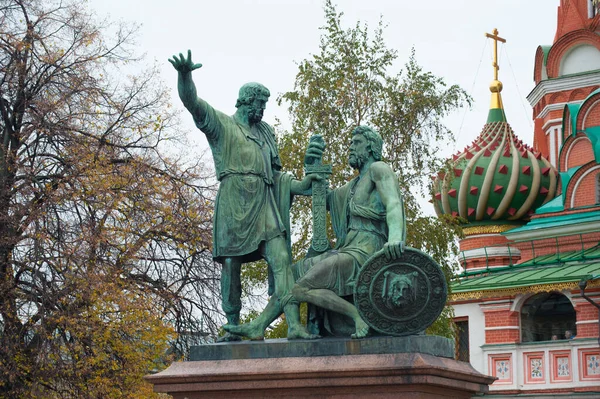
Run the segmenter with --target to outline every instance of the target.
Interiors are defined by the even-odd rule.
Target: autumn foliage
[[[210,258],[212,186],[208,184],[201,164],[170,155],[178,138],[178,116],[170,110],[169,97],[152,66],[130,77],[124,72],[141,68],[131,49],[134,28],[96,20],[88,14],[83,3],[75,1],[0,0],[0,397],[16,398],[151,397],[151,390],[140,377],[162,367],[170,358],[184,353],[190,336],[201,329],[215,335],[219,270]]]

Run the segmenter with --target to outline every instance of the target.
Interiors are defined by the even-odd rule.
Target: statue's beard
[[[361,154],[352,153],[349,157],[349,163],[352,168],[356,169],[360,169],[367,162],[368,158],[368,154],[363,153]]]
[[[253,109],[249,110],[248,117],[249,122],[253,123],[257,123],[261,122],[263,116],[263,112],[258,110],[251,110]]]

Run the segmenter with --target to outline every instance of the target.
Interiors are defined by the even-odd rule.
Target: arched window
[[[565,335],[568,330],[572,336],[576,336],[576,316],[575,311],[569,299],[565,296],[556,292],[537,294],[529,298],[524,304],[521,310],[521,342],[548,341],[554,339],[570,339],[569,334]]]

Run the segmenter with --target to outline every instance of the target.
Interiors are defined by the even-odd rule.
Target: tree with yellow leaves
[[[157,71],[151,68],[128,78],[118,71],[136,60],[130,49],[134,28],[94,20],[80,0],[0,0],[0,56],[0,397],[16,398],[151,397],[151,391],[140,377],[161,366],[168,356],[185,354],[190,334],[217,332],[219,270],[210,257],[212,202],[213,187],[207,184],[201,163],[192,164],[166,156],[164,142],[177,138],[177,115],[170,111],[167,92],[157,81]]]

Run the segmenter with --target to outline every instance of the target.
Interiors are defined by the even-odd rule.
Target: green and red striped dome
[[[449,170],[438,174],[433,183],[433,204],[438,215],[446,214],[463,218],[471,225],[486,224],[510,224],[528,220],[530,215],[540,206],[554,197],[557,185],[557,172],[547,159],[524,143],[515,135],[507,121],[502,108],[491,108],[487,122],[478,138],[462,151],[455,154],[450,162]]]

